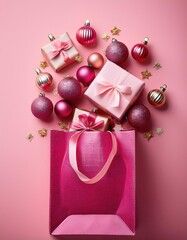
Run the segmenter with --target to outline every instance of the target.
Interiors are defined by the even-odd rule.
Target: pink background
[[[129,56],[128,70],[137,77],[141,77],[140,72],[147,68],[152,74],[149,80],[145,80],[146,86],[141,100],[151,111],[154,133],[156,127],[161,127],[165,130],[161,136],[155,135],[149,142],[144,138],[142,133],[137,133],[136,187],[137,223],[136,237],[68,237],[63,239],[105,239],[168,240],[187,239],[187,193],[186,188],[187,176],[186,171],[187,167],[186,126],[187,121],[186,100],[186,92],[187,82],[186,78],[187,48],[187,1],[183,0],[133,0],[129,1],[121,0],[110,1],[106,0],[85,1],[81,0],[75,1],[52,0],[14,1],[1,1],[0,13],[1,29],[1,49],[0,53],[1,63],[1,120],[0,169],[0,240],[7,240],[17,239],[22,240],[41,240],[54,239],[48,232],[49,180],[49,135],[42,139],[38,134],[38,130],[42,128],[53,129],[59,129],[58,120],[55,115],[51,123],[45,123],[33,117],[30,111],[31,102],[36,98],[39,92],[35,85],[35,69],[43,58],[40,52],[40,47],[48,42],[47,36],[51,31],[55,36],[67,31],[75,42],[77,47],[84,58],[83,62],[66,69],[60,74],[54,74],[50,68],[45,69],[53,74],[56,83],[67,74],[75,75],[77,69],[85,63],[88,55],[96,50],[100,52],[111,42],[106,42],[99,37],[104,33],[110,33],[110,29],[116,26],[122,30],[117,38],[128,45],[129,50],[146,36],[150,38],[150,48],[152,56],[151,62],[143,65],[137,63]],[[94,49],[81,46],[76,42],[75,35],[76,30],[81,27],[86,19],[90,19],[97,32],[99,39],[98,44]],[[165,109],[156,109],[149,105],[146,99],[147,92],[164,84],[168,85],[167,95],[169,103]],[[45,94],[55,102],[61,98],[51,93]],[[153,66],[155,61],[159,61],[163,68],[156,70]],[[26,139],[27,133],[32,133],[34,137],[31,143]]]

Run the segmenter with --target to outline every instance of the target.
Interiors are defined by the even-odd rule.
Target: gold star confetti
[[[147,70],[141,72],[142,76],[142,79],[149,79],[150,75],[151,76],[153,75]]]
[[[102,39],[107,40],[111,37],[106,33],[104,33],[101,37]]]
[[[58,91],[57,88],[54,88],[53,91],[53,95],[56,96],[58,95]]]
[[[160,135],[164,132],[163,129],[164,128],[156,128],[156,132],[159,136]]]
[[[153,131],[146,131],[144,134],[144,139],[145,137],[148,141],[154,136],[152,132]]]
[[[106,49],[103,49],[102,52],[105,56],[106,54]]]
[[[69,122],[67,121],[60,121],[62,122],[58,122],[58,124],[60,127],[60,128],[64,130],[68,130]]]
[[[33,140],[34,136],[30,133],[26,136],[26,139],[30,141],[31,142]]]
[[[40,67],[44,69],[47,67],[48,67],[48,65],[46,61],[40,61]]]
[[[39,130],[38,129],[38,133],[39,133],[41,137],[43,137],[47,136],[47,129],[43,128]]]
[[[121,30],[115,26],[111,31],[112,35],[119,35],[119,33]]]
[[[155,63],[153,67],[157,69],[157,70],[161,68],[162,66],[161,67],[160,63],[156,62]]]
[[[80,63],[81,61],[82,63],[82,56],[81,55],[77,55],[75,58],[75,61]]]

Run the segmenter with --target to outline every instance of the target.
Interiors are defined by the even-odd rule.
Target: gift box
[[[103,67],[94,80],[90,85],[86,91],[85,94],[88,98],[94,102],[97,106],[105,111],[120,121],[128,109],[137,99],[144,87],[145,83],[141,80],[131,74],[117,65],[112,62],[108,60]]]
[[[42,53],[44,56],[49,65],[57,72],[58,72],[66,66],[74,62],[75,61],[75,57],[79,54],[73,42],[67,32],[64,33],[57,38],[55,39],[53,35],[49,34],[49,36],[48,36],[51,42],[41,48]]]
[[[76,108],[74,114],[72,121],[69,131],[82,130],[89,127],[93,128],[97,127],[95,128],[100,131],[104,131],[108,130],[110,123],[110,119],[104,116],[99,115],[95,109],[94,109],[90,112],[78,109],[79,108]]]

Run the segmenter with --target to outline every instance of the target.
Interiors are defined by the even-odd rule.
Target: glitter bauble
[[[94,68],[92,68],[88,66],[83,66],[79,68],[76,73],[77,79],[86,86],[90,84],[94,79],[95,77],[95,73],[93,69]]]
[[[39,97],[34,100],[31,105],[31,110],[34,116],[39,119],[44,120],[48,120],[51,115],[53,111],[53,105],[50,99],[46,97],[45,96],[45,95],[40,93]]]
[[[85,23],[85,25],[83,27],[79,28],[77,32],[76,33],[76,38],[79,43],[83,45],[90,45],[96,42],[97,37],[96,32],[91,26],[90,28],[90,22],[88,19]]]
[[[104,59],[102,55],[99,53],[95,52],[91,54],[87,57],[89,58],[87,60],[89,66],[93,68],[97,69],[102,67],[104,63]]]
[[[146,38],[141,42],[143,43],[139,43],[134,46],[131,51],[131,54],[132,56],[137,62],[142,63],[148,60],[150,55],[150,52],[146,45],[148,44],[148,38]]]
[[[62,119],[65,118],[69,117],[72,113],[73,112],[73,108],[71,104],[67,101],[65,100],[62,100],[58,101],[55,105],[54,110],[57,116]]]
[[[63,99],[71,101],[78,100],[81,95],[81,92],[82,90],[80,82],[76,79],[72,77],[66,77],[59,82],[58,87],[58,92],[59,94]]]
[[[151,117],[150,112],[148,108],[142,104],[136,104],[129,109],[127,113],[127,119],[130,125],[134,127],[136,129],[140,131],[144,131],[149,130]]]
[[[150,104],[156,107],[161,107],[165,105],[166,101],[166,97],[164,91],[166,90],[167,86],[168,85],[162,85],[164,86],[160,87],[160,89],[155,89],[150,91],[148,94],[147,98]]]
[[[129,52],[127,47],[124,43],[120,42],[115,39],[112,39],[112,43],[107,47],[106,51],[106,55],[107,59],[119,65],[120,64],[124,63],[127,59],[129,55]]]
[[[36,68],[35,70],[37,74],[36,81],[36,83],[37,87],[43,90],[47,90],[52,86],[53,82],[53,78],[50,74],[46,72],[42,72],[39,68]]]

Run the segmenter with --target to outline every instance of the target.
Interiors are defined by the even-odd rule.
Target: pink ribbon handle
[[[110,134],[112,141],[112,147],[109,155],[104,165],[100,171],[92,178],[89,178],[81,172],[80,171],[78,168],[77,161],[77,145],[79,137],[85,132],[83,131],[79,131],[81,132],[77,132],[70,137],[69,144],[69,156],[70,164],[73,169],[81,181],[87,184],[92,184],[96,183],[104,177],[108,170],[113,160],[113,159],[117,152],[117,142],[116,138],[114,134],[108,131],[109,135]]]

